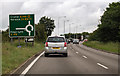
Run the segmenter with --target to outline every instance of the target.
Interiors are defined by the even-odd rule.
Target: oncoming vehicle
[[[67,53],[67,44],[66,40],[64,36],[48,36],[48,37],[45,44],[45,57],[46,57],[50,54],[63,54],[66,58],[68,54]]]

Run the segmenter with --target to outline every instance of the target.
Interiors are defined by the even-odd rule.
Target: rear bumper
[[[65,47],[62,49],[50,49],[47,47],[45,47],[45,53],[54,54],[60,54],[67,53],[67,47]]]
[[[79,42],[73,42],[73,44],[79,44]]]

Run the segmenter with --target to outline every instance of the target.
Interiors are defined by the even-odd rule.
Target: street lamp
[[[58,17],[58,36],[59,34],[59,19],[63,17],[66,18],[66,16],[60,16],[62,17]]]
[[[75,23],[71,23],[70,25],[69,23],[69,34],[72,32],[71,31],[71,25]],[[69,35],[69,37],[70,38],[72,36]]]
[[[77,31],[78,26],[80,26],[82,25],[78,25],[77,27],[76,25],[76,39],[77,37]]]
[[[69,34],[71,30],[70,31],[71,27],[71,24],[69,24]]]
[[[65,19],[64,21],[64,35],[65,33]],[[67,23],[69,20],[66,20]]]

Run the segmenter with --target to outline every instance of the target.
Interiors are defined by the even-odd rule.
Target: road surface
[[[48,57],[44,57],[44,55],[40,57],[37,61],[27,73],[28,74],[118,74],[118,55],[108,53],[101,51],[96,50],[85,46],[81,44],[69,44],[68,47],[68,57],[65,57],[58,55]]]

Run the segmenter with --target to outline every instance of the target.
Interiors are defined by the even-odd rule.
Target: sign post
[[[34,14],[12,14],[14,15],[9,15],[9,27],[10,25],[9,30],[9,37],[12,38],[34,38],[35,34],[35,30],[34,19]]]
[[[13,38],[11,38],[11,44],[13,44]]]

